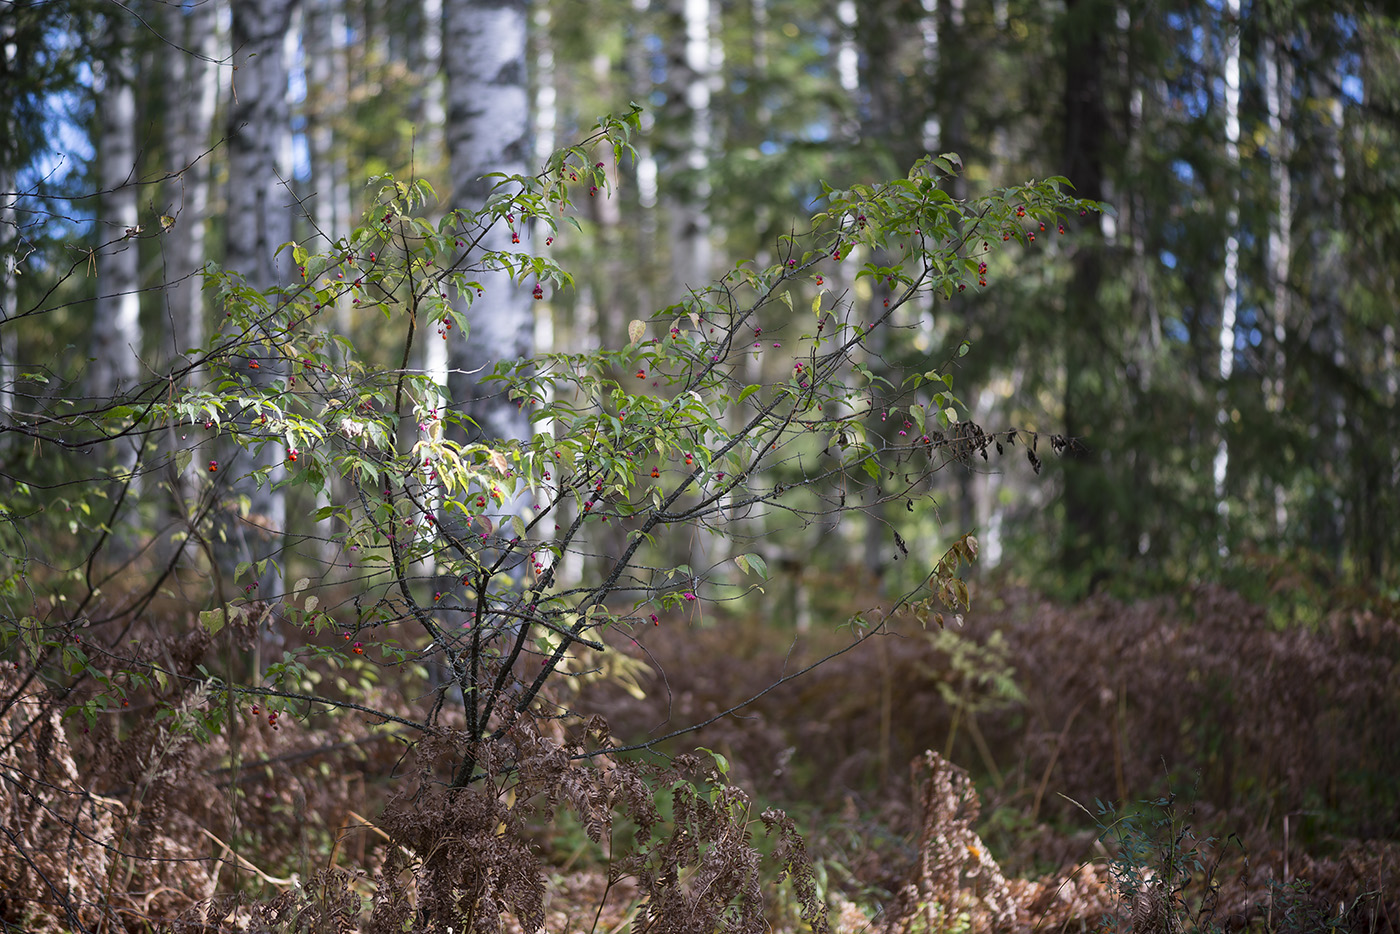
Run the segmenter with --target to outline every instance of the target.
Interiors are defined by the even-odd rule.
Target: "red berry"
[[[211,460],[209,463],[209,468],[208,468],[210,472],[216,472],[218,468],[218,462],[215,460]]]
[[[639,369],[636,374],[637,379],[645,379],[646,375],[646,371],[643,369]]]
[[[651,478],[659,478],[660,474],[659,472],[659,468],[653,467],[651,474]]]

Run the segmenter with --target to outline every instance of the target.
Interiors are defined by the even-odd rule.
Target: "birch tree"
[[[680,35],[673,39],[668,64],[668,105],[677,129],[682,129],[681,156],[684,178],[672,178],[671,234],[673,281],[680,288],[702,289],[708,284],[713,263],[709,211],[711,153],[714,147],[714,118],[711,108],[711,86],[718,70],[710,0],[671,0],[667,7],[672,26],[677,27]]]
[[[1286,344],[1290,302],[1289,275],[1292,250],[1293,196],[1289,161],[1292,150],[1292,66],[1272,36],[1265,40],[1263,50],[1264,92],[1268,118],[1270,179],[1275,208],[1271,211],[1267,247],[1267,280],[1269,285],[1270,353],[1264,365],[1264,391],[1266,408],[1273,413],[1282,413],[1285,392]],[[1275,529],[1281,532],[1287,523],[1288,513],[1284,485],[1275,481],[1273,485]]]
[[[132,388],[137,379],[142,337],[139,315],[138,190],[136,183],[136,99],[132,81],[132,54],[127,42],[127,30],[118,13],[108,19],[108,36],[114,49],[101,70],[98,152],[101,185],[96,236],[98,247],[98,289],[92,333],[92,365],[88,373],[88,391],[94,398],[104,401]]]
[[[165,301],[175,355],[203,345],[206,333],[203,297],[198,273],[206,261],[206,237],[213,165],[212,134],[218,97],[216,0],[207,0],[185,7],[173,4],[165,9],[168,38],[177,46],[170,56],[170,78],[164,89],[167,116],[166,137],[168,181],[164,214],[171,219],[173,234],[162,241],[167,257]]]
[[[15,412],[13,385],[16,359],[14,345],[17,338],[16,330],[9,320],[14,316],[17,294],[16,281],[18,238],[18,223],[14,207],[17,198],[14,174],[8,167],[0,166],[0,424],[10,424]],[[8,444],[8,436],[0,436],[0,450]]]
[[[447,109],[446,144],[449,152],[450,206],[468,212],[483,210],[496,182],[487,173],[523,174],[528,172],[530,104],[526,81],[527,7],[524,0],[444,0],[442,6]],[[530,287],[513,281],[505,269],[486,269],[476,276],[481,292],[464,310],[471,330],[466,339],[450,339],[448,387],[451,404],[475,422],[474,439],[526,439],[532,434],[528,414],[500,392],[500,384],[481,382],[497,363],[513,363],[534,354],[534,319]],[[529,248],[530,228],[526,218],[516,217],[507,223],[496,223],[479,243],[482,251],[523,251]],[[502,501],[499,516],[519,515],[528,501],[523,489]]]
[[[12,113],[6,113],[9,144],[0,148],[0,424],[9,424],[14,414],[13,380],[16,359],[13,345],[16,340],[15,327],[7,325],[16,312],[15,304],[17,296],[16,279],[19,224],[14,208],[18,198],[15,173],[14,130]],[[15,40],[16,26],[10,17],[0,20],[0,63],[8,84],[17,64],[18,46]],[[9,438],[4,436],[0,438],[0,449],[7,444]]]
[[[212,137],[218,96],[219,43],[216,26],[217,0],[205,0],[187,7],[173,4],[165,8],[164,30],[175,47],[169,57],[169,73],[163,89],[166,118],[166,168],[168,175],[163,205],[161,246],[165,257],[164,319],[168,358],[174,361],[204,345],[207,335],[206,312],[201,271],[207,259],[207,237],[214,158]],[[193,459],[180,474],[173,459],[170,464],[175,527],[181,530],[195,509],[201,478]],[[169,436],[172,446],[181,447],[176,428],[172,424]]]
[[[1230,406],[1226,392],[1234,367],[1237,316],[1239,303],[1239,280],[1240,244],[1239,238],[1240,96],[1240,0],[1227,0],[1224,21],[1225,35],[1224,84],[1225,162],[1229,199],[1226,212],[1225,249],[1219,341],[1219,394],[1216,419],[1218,436],[1213,466],[1213,478],[1216,509],[1222,524],[1218,546],[1223,555],[1226,550],[1224,524],[1229,518],[1229,504],[1226,494],[1229,454]]]
[[[237,0],[232,5],[231,42],[235,61],[229,120],[229,170],[225,258],[226,266],[245,277],[248,284],[261,291],[271,288],[288,278],[278,267],[276,249],[291,238],[291,197],[280,160],[290,129],[287,97],[288,69],[284,54],[285,38],[291,26],[295,0]],[[250,515],[235,525],[246,561],[279,553],[286,524],[285,495],[274,487],[284,477],[285,444],[272,432],[251,468],[266,468],[263,483],[243,489],[250,502]],[[287,375],[281,360],[266,354],[267,345],[255,345],[248,372],[255,385],[266,386]],[[281,575],[271,567],[258,581],[260,595],[269,600],[281,595]]]

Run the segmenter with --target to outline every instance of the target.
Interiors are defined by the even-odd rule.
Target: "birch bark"
[[[249,285],[263,291],[283,282],[275,253],[279,245],[291,240],[291,195],[286,186],[282,163],[289,133],[288,70],[285,55],[286,38],[292,26],[295,0],[234,0],[231,6],[231,40],[235,63],[229,120],[229,156],[225,262],[230,269],[244,275]],[[247,561],[280,554],[286,525],[285,495],[274,487],[285,475],[285,444],[274,433],[259,450],[254,468],[267,467],[264,483],[241,490],[250,498],[250,515],[236,526]],[[267,386],[286,376],[284,364],[262,344],[253,348],[260,364],[253,377],[257,385]],[[282,595],[281,574],[270,569],[258,581],[260,597],[271,600]]]
[[[109,400],[136,383],[142,338],[139,316],[138,190],[136,184],[135,95],[132,83],[132,60],[123,25],[114,19],[108,21],[114,52],[102,67],[100,98],[99,175],[102,193],[99,198],[97,238],[97,293],[91,350],[93,362],[88,374],[88,391],[97,401]]]
[[[524,0],[444,0],[442,7],[447,110],[446,132],[452,207],[470,212],[483,209],[495,183],[486,173],[525,174],[529,155],[530,103],[526,82],[527,6]],[[526,439],[532,431],[527,412],[503,394],[497,383],[481,383],[498,362],[511,362],[534,355],[534,310],[529,284],[513,282],[506,271],[487,269],[477,276],[483,293],[464,309],[471,330],[466,340],[450,340],[448,386],[451,403],[478,426],[469,440]],[[480,247],[490,251],[529,250],[530,227],[522,217],[510,224],[498,223],[487,233]],[[522,489],[505,498],[496,520],[523,513],[529,493]]]
[[[1214,493],[1217,513],[1222,523],[1218,548],[1223,555],[1227,550],[1225,536],[1229,513],[1229,504],[1226,494],[1229,456],[1228,437],[1231,416],[1225,389],[1233,374],[1239,294],[1238,275],[1240,250],[1239,221],[1240,64],[1240,0],[1226,0],[1224,21],[1225,27],[1224,92],[1225,102],[1225,155],[1230,199],[1226,214],[1226,239],[1219,341],[1219,373],[1220,385],[1216,419],[1218,436],[1213,468]]]

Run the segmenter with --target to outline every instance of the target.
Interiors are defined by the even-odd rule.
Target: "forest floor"
[[[773,621],[770,609],[726,617],[669,617],[622,641],[628,678],[578,676],[568,706],[605,716],[615,743],[640,743],[712,717],[751,697],[741,711],[658,746],[651,761],[687,754],[722,757],[728,774],[704,779],[740,790],[755,848],[774,855],[758,815],[781,807],[803,835],[815,886],[838,933],[1079,929],[1319,931],[1400,931],[1400,614],[1382,605],[1356,605],[1296,620],[1220,587],[1202,587],[1174,600],[1054,602],[1014,587],[978,597],[962,628],[926,628],[911,618],[866,616],[878,633],[850,652],[853,630],[814,623],[806,633]],[[405,786],[405,737],[394,725],[343,718],[264,728],[255,716],[237,731],[243,767],[234,780],[221,739],[177,738],[139,710],[101,720],[92,733],[53,707],[8,754],[49,788],[82,791],[41,803],[58,822],[40,818],[36,801],[0,790],[0,818],[18,833],[24,864],[0,852],[0,918],[27,931],[73,930],[36,888],[35,879],[60,880],[113,929],[228,929],[349,930],[366,926],[368,897],[383,888],[393,849],[384,804]],[[627,833],[618,829],[599,842],[563,807],[525,823],[525,833],[546,874],[544,929],[555,933],[648,930],[640,881],[618,871]],[[771,931],[804,931],[800,893],[770,865],[764,878],[764,918]],[[816,619],[842,618],[839,593],[815,598]],[[393,709],[391,684],[373,687],[367,702]],[[783,678],[825,657],[814,670],[775,687]]]
[[[733,764],[730,778],[761,801],[790,809],[807,835],[810,851],[843,906],[841,929],[911,930],[928,923],[902,893],[936,894],[926,867],[930,837],[953,836],[971,806],[969,848],[987,848],[984,860],[962,860],[960,879],[944,879],[973,927],[1057,927],[1071,920],[1094,927],[1106,917],[1167,929],[1400,930],[1400,617],[1391,606],[1358,606],[1286,620],[1281,600],[1257,604],[1221,587],[1205,586],[1177,598],[1122,602],[1106,597],[1066,606],[1014,587],[977,600],[961,628],[925,629],[910,619],[890,618],[887,634],[759,697],[737,714],[673,742],[676,749],[715,749]],[[850,643],[850,630],[796,632],[738,616],[719,620],[663,620],[632,652],[654,671],[641,698],[604,682],[592,688],[618,739],[633,741],[701,721]],[[971,801],[930,801],[928,753],[969,772],[977,790]],[[1016,924],[999,924],[980,900],[999,875],[1022,911]]]

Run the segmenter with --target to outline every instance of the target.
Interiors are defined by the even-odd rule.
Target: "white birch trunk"
[[[98,178],[101,186],[95,235],[97,243],[97,294],[91,338],[91,364],[87,377],[87,392],[95,409],[105,407],[134,389],[140,379],[143,337],[139,313],[139,244],[136,133],[136,99],[133,85],[134,65],[124,11],[114,11],[107,21],[107,38],[111,53],[103,64],[99,94]],[[124,558],[135,545],[135,509],[141,497],[139,436],[120,439],[114,452],[120,479],[129,484],[125,489],[126,507],[114,524],[116,555]]]
[[[219,56],[215,0],[185,8],[173,4],[165,10],[165,32],[179,48],[170,55],[170,69],[165,86],[167,169],[164,212],[171,226],[161,235],[166,262],[165,320],[171,365],[177,368],[192,358],[185,356],[203,345],[207,336],[201,271],[206,260],[206,237],[213,159],[212,136],[218,92],[217,62]],[[172,509],[177,531],[183,531],[194,509],[203,478],[193,458],[182,474],[176,474],[173,457],[169,467],[174,501]],[[190,445],[180,443],[178,426],[171,426],[169,438],[172,450]]]
[[[447,81],[447,142],[452,207],[472,212],[484,208],[494,180],[481,178],[487,173],[525,174],[529,155],[530,101],[526,84],[527,14],[525,0],[444,0],[444,61]],[[464,312],[469,319],[470,335],[449,340],[450,370],[448,381],[452,404],[480,425],[480,439],[526,439],[532,434],[527,412],[503,394],[498,384],[478,382],[500,362],[513,362],[533,355],[534,311],[530,283],[514,283],[505,271],[485,270],[476,276],[484,291]],[[483,249],[498,251],[528,251],[531,229],[518,215],[514,225],[522,241],[513,245],[510,226],[499,221],[482,242]],[[521,513],[530,503],[528,491],[521,490],[504,500],[496,520]]]
[[[329,243],[348,233],[357,219],[352,216],[349,173],[344,155],[337,145],[335,130],[350,95],[347,52],[348,22],[342,0],[312,0],[306,11],[304,37],[307,87],[307,140],[311,166],[312,220],[317,232]],[[335,304],[335,327],[342,336],[353,337],[353,305],[347,292],[338,297]]]
[[[1289,56],[1281,54],[1274,39],[1270,38],[1264,42],[1264,76],[1266,105],[1268,114],[1271,182],[1275,203],[1270,225],[1267,247],[1267,267],[1270,295],[1271,340],[1265,366],[1264,396],[1266,408],[1275,414],[1283,411],[1286,388],[1286,363],[1285,346],[1289,316],[1289,276],[1292,254],[1293,197],[1289,161],[1292,151],[1292,94],[1293,72]],[[1284,484],[1275,484],[1273,489],[1275,530],[1281,533],[1289,520]]]
[[[91,352],[94,359],[88,375],[88,390],[98,405],[132,388],[138,379],[142,338],[139,316],[138,190],[135,183],[136,167],[135,125],[136,109],[129,52],[122,50],[103,66],[100,99],[99,175],[102,193],[99,199],[97,238],[99,249],[97,263],[98,278]]]
[[[17,315],[18,290],[17,286],[19,235],[19,224],[15,209],[18,200],[17,181],[13,165],[0,164],[0,425],[11,425],[16,414],[14,384],[18,359],[16,351],[17,329],[10,321]],[[13,40],[16,30],[14,20],[0,17],[0,55],[4,55],[4,69],[7,74],[14,71],[18,48]],[[10,443],[12,435],[0,432],[0,452]]]
[[[286,38],[292,26],[293,0],[234,0],[232,7],[232,43],[235,67],[229,123],[229,182],[227,202],[226,265],[244,276],[251,287],[266,290],[287,279],[278,269],[275,249],[291,239],[291,195],[284,182],[283,164],[290,123],[287,97],[288,71],[285,56]],[[261,486],[244,490],[251,500],[250,515],[237,527],[245,546],[245,561],[275,555],[279,560],[286,523],[285,496],[273,487],[285,476],[285,444],[274,434],[263,447],[253,467],[269,467],[267,479]],[[254,349],[261,363],[255,377],[259,385],[268,385],[285,375],[280,360],[261,347]],[[282,595],[281,576],[270,571],[258,579],[260,597],[272,600]]]
[[[1217,512],[1222,523],[1219,547],[1222,554],[1226,552],[1225,525],[1229,516],[1229,506],[1226,494],[1229,454],[1227,438],[1231,416],[1227,400],[1226,387],[1233,373],[1238,305],[1239,215],[1240,65],[1240,0],[1226,0],[1224,23],[1226,32],[1224,71],[1226,158],[1230,201],[1227,209],[1225,254],[1219,347],[1219,369],[1220,387],[1217,414],[1217,447],[1213,467],[1214,492]]]
[[[304,17],[303,48],[307,86],[306,106],[307,142],[310,164],[311,220],[324,250],[351,230],[359,219],[353,215],[350,180],[345,155],[335,134],[350,96],[348,35],[349,25],[344,0],[309,0]],[[318,521],[314,532],[320,561],[327,569],[335,564],[341,547],[335,539],[335,519]],[[334,300],[334,331],[354,341],[354,306],[349,291],[342,291]],[[317,493],[317,510],[343,498],[348,490],[342,478],[331,475],[324,490]]]
[[[205,248],[213,155],[209,153],[218,93],[218,77],[214,62],[219,57],[214,0],[184,8],[174,4],[166,9],[167,32],[183,51],[172,51],[170,80],[164,90],[169,121],[167,125],[167,170],[172,176],[167,185],[165,212],[174,222],[163,244],[168,260],[165,300],[175,355],[202,346],[206,335],[202,281],[199,274],[206,260]]]
[[[667,60],[666,95],[674,130],[683,141],[676,147],[680,171],[672,175],[669,182],[668,211],[672,293],[679,299],[709,287],[714,267],[710,216],[711,175],[710,162],[716,147],[711,99],[723,54],[716,38],[716,14],[711,0],[666,0],[665,25],[671,30]],[[735,530],[727,527],[722,534],[697,534],[692,541],[687,562],[702,580],[708,569],[720,569],[730,554],[726,535]],[[733,430],[732,413],[724,413],[723,420],[727,429]],[[723,517],[715,517],[718,523],[725,524]]]
[[[649,108],[641,114],[640,132],[634,137],[637,152],[635,172],[640,211],[637,264],[639,269],[652,269],[654,259],[653,246],[657,239],[658,224],[657,217],[659,167],[651,143],[654,126],[654,113]],[[649,101],[654,89],[646,43],[652,31],[646,27],[649,0],[632,0],[632,9],[637,26],[630,32],[626,53],[631,82],[631,100]],[[645,276],[637,283],[636,298],[638,306],[649,311],[655,306],[649,283],[650,276]]]
[[[919,19],[925,80],[935,87],[940,70],[939,0],[921,0],[922,15]],[[942,132],[939,107],[931,107],[921,129],[921,143],[926,151],[937,154],[940,150]]]
[[[687,175],[686,182],[670,208],[673,282],[681,289],[703,289],[709,284],[713,262],[708,211],[710,191],[709,164],[714,145],[711,104],[711,83],[717,71],[714,66],[715,54],[711,37],[711,0],[671,0],[673,18],[682,25],[684,35],[677,54],[672,56],[669,94],[684,103],[684,116],[687,130],[683,161]]]
[[[525,82],[526,16],[523,1],[487,2],[448,0],[443,4],[448,107],[447,139],[450,167],[451,205],[470,212],[483,209],[494,182],[481,176],[494,171],[520,175],[527,172],[529,100]],[[477,277],[485,292],[466,310],[470,323],[469,340],[451,342],[453,397],[476,420],[488,438],[525,438],[529,430],[528,418],[494,386],[480,386],[477,380],[498,362],[518,360],[533,354],[533,308],[529,285],[514,283],[505,271],[487,270]],[[498,222],[482,244],[487,250],[528,250],[529,227],[517,220],[521,244],[512,244],[509,226]]]
[[[6,168],[0,168],[0,425],[8,426],[13,423],[16,412],[13,388],[17,363],[16,343],[16,328],[10,321],[17,313],[17,271],[18,223],[14,207],[17,197],[14,175]],[[10,443],[9,433],[0,433],[0,451]]]
[[[418,27],[410,38],[411,65],[420,83],[412,102],[415,131],[413,159],[416,174],[431,173],[431,168],[443,165],[446,154],[443,147],[446,117],[443,82],[442,0],[419,0]],[[423,373],[435,383],[436,391],[428,406],[433,410],[433,419],[415,419],[425,427],[420,430],[420,439],[426,440],[430,431],[429,422],[442,416],[448,404],[448,341],[452,333],[439,330],[440,321],[420,320],[416,359]],[[425,480],[422,494],[432,514],[442,516],[440,490]],[[437,559],[430,554],[421,564],[419,571],[428,579],[437,573]]]

